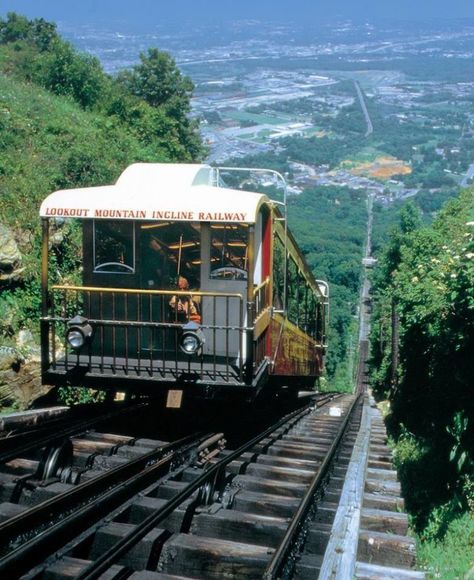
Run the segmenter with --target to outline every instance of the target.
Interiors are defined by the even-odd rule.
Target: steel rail
[[[3,463],[39,448],[43,447],[51,443],[87,430],[103,422],[129,412],[135,412],[149,405],[148,401],[131,405],[128,402],[126,407],[114,410],[102,415],[97,416],[87,420],[78,418],[73,424],[58,430],[58,424],[49,424],[44,426],[39,433],[35,430],[21,433],[0,440],[0,463]],[[67,419],[63,419],[59,424],[72,421],[70,417]],[[41,432],[47,433],[41,436]],[[27,441],[21,442],[22,439]]]
[[[308,405],[288,415],[242,446],[211,466],[184,489],[172,498],[162,507],[149,516],[134,529],[122,538],[96,560],[90,564],[77,576],[75,580],[93,580],[98,578],[104,573],[119,559],[143,538],[149,531],[153,529],[194,493],[210,481],[216,479],[225,467],[248,450],[259,443],[267,437],[276,432],[282,427],[286,426],[288,430],[312,409],[312,405]],[[278,437],[283,436],[279,433]]]
[[[175,449],[152,465],[146,468],[140,473],[134,475],[127,480],[107,491],[98,498],[85,505],[30,540],[6,554],[0,561],[0,578],[17,578],[45,559],[46,555],[50,554],[81,533],[95,522],[104,517],[114,509],[163,475],[177,457],[196,452],[196,448],[208,439],[211,435],[201,436],[196,442],[196,435],[186,437],[174,443]]]
[[[308,489],[290,523],[289,527],[267,566],[263,575],[263,580],[275,580],[282,577],[282,570],[287,560],[289,555],[296,543],[304,521],[313,505],[316,493],[319,491],[329,471],[331,464],[355,410],[357,405],[361,399],[361,395],[359,392],[349,408],[347,413],[328,452],[321,465],[310,484]]]
[[[21,534],[30,533],[46,521],[50,521],[86,500],[99,494],[116,485],[144,469],[152,462],[159,460],[165,455],[172,452],[177,448],[196,440],[198,436],[194,434],[178,441],[166,444],[122,465],[108,471],[103,474],[78,485],[69,491],[49,499],[5,521],[0,523],[0,546],[12,541]],[[217,434],[216,441],[222,438],[223,434]],[[201,451],[202,443],[196,450]]]

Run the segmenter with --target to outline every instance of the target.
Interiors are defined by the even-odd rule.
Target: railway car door
[[[247,347],[243,330],[247,325],[247,313],[246,309],[250,267],[253,269],[251,278],[254,286],[258,286],[267,274],[269,257],[265,255],[263,240],[265,227],[263,223],[268,223],[268,216],[260,213],[255,225],[254,248],[249,248],[249,224],[207,224],[202,226],[202,248],[201,287],[202,291],[231,294],[231,297],[203,297],[203,325],[215,327],[206,331],[205,353],[234,358],[237,362],[246,359]]]
[[[206,331],[205,354],[238,359],[241,353],[242,345],[242,338],[240,328],[246,325],[245,312],[245,307],[247,292],[249,259],[248,242],[248,224],[229,224],[213,223],[202,225],[202,245],[201,288],[203,292],[231,294],[233,296],[203,296],[202,303],[202,321]]]
[[[137,320],[138,312],[137,302],[133,294],[128,294],[127,290],[138,288],[140,284],[139,269],[139,260],[136,242],[136,222],[129,220],[91,220],[84,222],[83,246],[84,266],[83,277],[85,286],[93,288],[88,299],[84,304],[84,314],[91,319],[116,321],[127,320]],[[91,346],[93,354],[124,356],[131,350],[136,350],[137,334],[116,331],[112,326],[104,325]],[[111,294],[105,290],[125,289],[125,291]]]

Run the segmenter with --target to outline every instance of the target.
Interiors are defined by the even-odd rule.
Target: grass
[[[474,485],[468,476],[460,476],[459,481],[467,499],[466,505],[462,505],[457,496],[450,497],[446,493],[445,473],[446,465],[438,446],[429,440],[420,440],[402,426],[402,432],[395,444],[391,439],[394,461],[402,486],[402,491],[410,518],[413,535],[417,538],[417,550],[418,568],[426,572],[428,579],[458,580],[465,579],[474,579],[474,502],[473,489]],[[389,412],[388,406],[385,410]]]
[[[255,122],[256,125],[263,124],[272,124],[277,125],[285,123],[288,123],[289,119],[288,117],[281,117],[270,115],[261,114],[253,113],[242,111],[233,111],[229,112],[225,112],[225,116],[234,120],[241,121],[248,121]]]
[[[427,579],[457,580],[474,578],[474,516],[468,513],[452,521],[449,525],[443,540],[418,540],[418,565],[427,575]]]
[[[354,166],[358,165],[362,163],[373,163],[377,158],[387,155],[378,149],[373,147],[367,146],[360,150],[348,160],[343,161],[342,165],[346,168],[350,166]]]

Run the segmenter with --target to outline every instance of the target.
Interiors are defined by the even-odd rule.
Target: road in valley
[[[366,120],[367,126],[367,130],[364,136],[366,137],[373,133],[373,125],[369,114],[366,105],[365,100],[358,81],[353,81],[356,89],[359,100],[361,106]]]

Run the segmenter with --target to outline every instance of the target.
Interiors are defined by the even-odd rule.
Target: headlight
[[[200,346],[200,342],[197,336],[193,334],[189,333],[182,336],[181,343],[181,350],[187,354],[194,354],[198,350]]]
[[[183,326],[183,332],[181,336],[179,345],[182,352],[188,355],[193,355],[197,353],[202,347],[202,346],[205,341],[204,335],[200,326],[196,323],[192,321]]]
[[[73,349],[77,351],[81,349],[87,341],[91,338],[93,330],[91,326],[84,317],[78,315],[68,321],[68,329],[66,335],[66,340]]]
[[[81,331],[77,329],[70,329],[67,334],[67,340],[71,347],[75,349],[79,349],[83,346],[85,342],[85,338]]]

